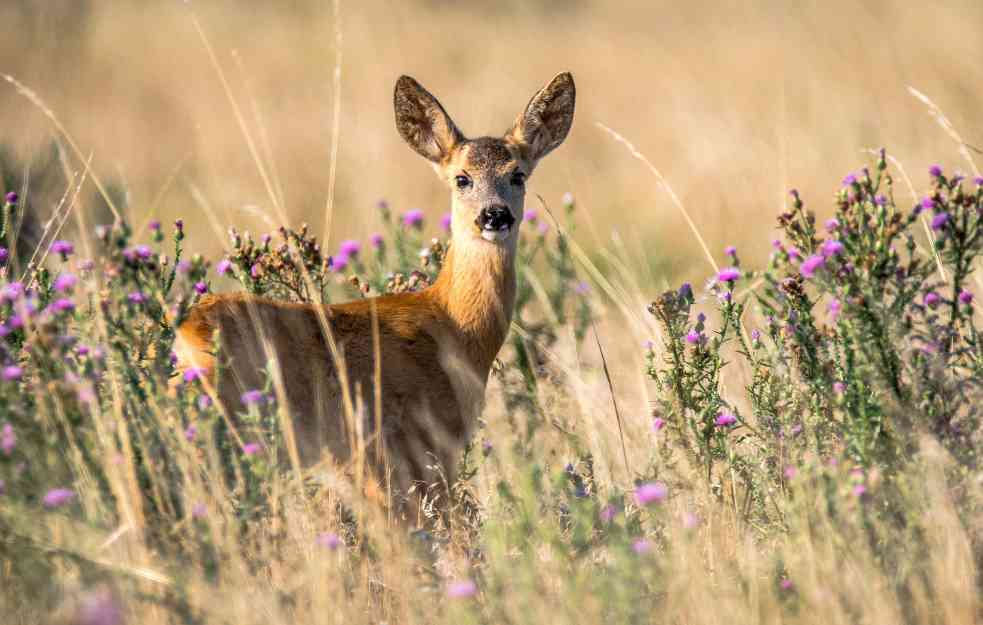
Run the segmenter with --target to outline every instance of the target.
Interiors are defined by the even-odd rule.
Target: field
[[[983,480],[981,474],[983,179],[979,84],[983,84],[983,4],[833,3],[793,8],[784,3],[513,3],[251,3],[24,2],[0,5],[0,120],[0,266],[0,611],[3,622],[114,625],[125,623],[975,623],[983,619]],[[409,288],[434,278],[448,234],[440,224],[449,192],[402,142],[393,125],[392,88],[399,74],[412,74],[436,94],[467,133],[501,133],[550,76],[572,70],[579,92],[573,132],[529,182],[515,318],[490,380],[485,409],[446,517],[410,533],[349,479],[350,467],[300,470],[282,455],[289,417],[272,383],[243,407],[242,421],[259,446],[241,445],[199,378],[174,373],[173,327],[204,293],[243,290],[289,299],[334,302]],[[344,241],[360,242],[343,267],[325,263]],[[405,217],[422,208],[422,224]]]

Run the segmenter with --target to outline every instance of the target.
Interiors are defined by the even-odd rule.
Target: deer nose
[[[508,207],[504,205],[492,205],[482,209],[479,214],[476,220],[476,224],[483,230],[493,231],[506,230],[510,229],[515,222],[515,218],[512,215]]]

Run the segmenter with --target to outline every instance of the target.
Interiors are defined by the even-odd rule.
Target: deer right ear
[[[394,93],[394,105],[396,126],[403,139],[418,153],[434,163],[440,164],[448,158],[454,148],[463,141],[464,137],[436,98],[411,77],[404,75],[397,80]]]

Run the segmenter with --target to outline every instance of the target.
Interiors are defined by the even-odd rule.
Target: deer
[[[481,416],[490,371],[510,328],[516,289],[516,253],[527,182],[541,160],[565,140],[572,125],[576,95],[571,73],[560,73],[535,94],[504,136],[467,138],[435,97],[411,76],[400,76],[394,88],[395,123],[400,136],[416,153],[425,158],[451,191],[451,241],[440,271],[433,284],[421,290],[327,305],[289,303],[240,293],[209,295],[194,306],[175,332],[179,369],[197,367],[213,382],[217,398],[230,414],[241,410],[243,392],[263,386],[271,358],[278,365],[299,462],[307,468],[320,462],[325,451],[339,464],[352,463],[359,440],[380,442],[366,445],[368,470],[388,492],[387,504],[402,500],[404,513],[421,502],[408,494],[426,492],[425,485],[443,484],[445,502],[456,477],[457,464]]]

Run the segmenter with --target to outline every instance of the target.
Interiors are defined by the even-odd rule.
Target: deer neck
[[[454,237],[440,273],[433,288],[436,299],[454,324],[456,332],[462,339],[469,358],[478,371],[486,375],[494,359],[505,340],[511,322],[516,290],[516,277],[514,264],[515,240],[503,245],[495,245],[463,235]]]

